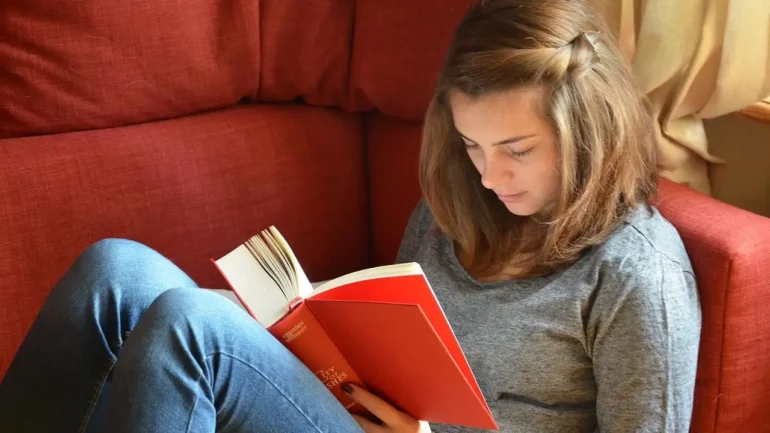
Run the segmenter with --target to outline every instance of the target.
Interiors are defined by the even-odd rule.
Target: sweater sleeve
[[[644,262],[628,259],[604,275],[589,315],[587,334],[597,386],[597,415],[600,433],[628,432],[688,432],[692,412],[701,323],[701,315],[695,280],[691,272],[682,269],[679,264],[661,255]]]

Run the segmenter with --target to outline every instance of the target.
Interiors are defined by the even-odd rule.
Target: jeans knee
[[[74,266],[78,269],[80,274],[90,275],[89,280],[98,280],[109,282],[130,284],[134,286],[149,285],[165,288],[184,287],[193,287],[196,285],[189,277],[167,258],[149,247],[133,240],[111,238],[98,241],[86,249],[81,255]]]
[[[159,253],[141,243],[124,239],[104,239],[93,244],[81,254],[59,283],[53,293],[54,297],[62,302],[70,299],[77,304],[91,299],[147,299],[147,305],[163,290],[178,287],[196,287],[195,283],[175,265]]]
[[[107,238],[96,242],[84,250],[78,258],[78,264],[92,269],[96,268],[103,269],[120,268],[123,261],[149,258],[154,259],[159,253],[144,245],[138,242],[126,239],[114,238]]]

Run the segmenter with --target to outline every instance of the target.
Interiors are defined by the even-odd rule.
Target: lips
[[[526,192],[519,192],[521,193],[509,194],[497,194],[499,199],[504,202],[514,201],[522,197]]]

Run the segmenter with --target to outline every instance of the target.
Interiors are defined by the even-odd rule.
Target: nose
[[[484,187],[493,191],[498,186],[507,182],[513,177],[513,172],[503,159],[505,158],[500,158],[493,155],[486,159],[481,177],[481,182]]]

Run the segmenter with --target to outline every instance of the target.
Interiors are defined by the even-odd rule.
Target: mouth
[[[526,193],[527,192],[519,192],[521,193],[511,194],[497,194],[499,199],[504,202],[508,203],[517,201],[523,197]]]

